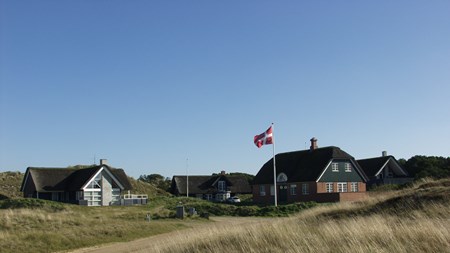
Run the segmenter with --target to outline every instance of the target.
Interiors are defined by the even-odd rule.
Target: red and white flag
[[[254,141],[255,145],[259,148],[264,145],[271,144],[273,144],[273,137],[272,130],[272,126],[263,133],[258,135],[257,134],[254,138]]]

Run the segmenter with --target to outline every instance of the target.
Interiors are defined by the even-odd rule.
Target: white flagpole
[[[274,132],[274,123],[272,123],[272,136],[273,154],[273,166],[274,184],[274,202],[276,208],[277,206],[277,192],[276,175],[276,166],[275,153],[275,149]]]

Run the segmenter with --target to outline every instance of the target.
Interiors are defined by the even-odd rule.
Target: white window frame
[[[359,186],[358,188],[358,182],[352,182],[351,185],[351,192],[358,192],[359,188],[358,190]]]
[[[295,184],[291,184],[290,187],[290,194],[293,195],[297,195],[297,185]]]
[[[327,184],[326,182],[326,191],[327,193],[331,193],[334,192],[334,184],[332,182],[328,182]]]
[[[345,172],[351,172],[352,170],[352,168],[351,163],[345,163]]]
[[[270,185],[270,196],[274,196],[275,194],[275,189],[274,185]]]
[[[305,195],[309,195],[309,184],[307,183],[302,183],[302,194]]]
[[[334,162],[331,166],[332,166],[332,172],[339,172],[339,164]]]
[[[259,188],[260,196],[266,196],[265,185],[260,185]]]
[[[337,185],[337,192],[347,192],[348,190],[347,186],[347,182],[338,182]]]

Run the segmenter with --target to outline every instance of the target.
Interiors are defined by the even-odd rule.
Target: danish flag
[[[271,144],[273,144],[273,137],[272,130],[272,126],[263,133],[258,135],[257,134],[254,138],[254,141],[255,145],[259,148],[264,145]]]

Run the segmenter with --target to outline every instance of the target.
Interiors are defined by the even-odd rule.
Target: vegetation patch
[[[38,199],[28,198],[24,198],[22,199],[9,199],[1,200],[0,203],[0,209],[17,209],[21,208],[34,209],[41,209],[51,211],[61,211],[66,209],[64,204],[59,202],[50,201]]]

